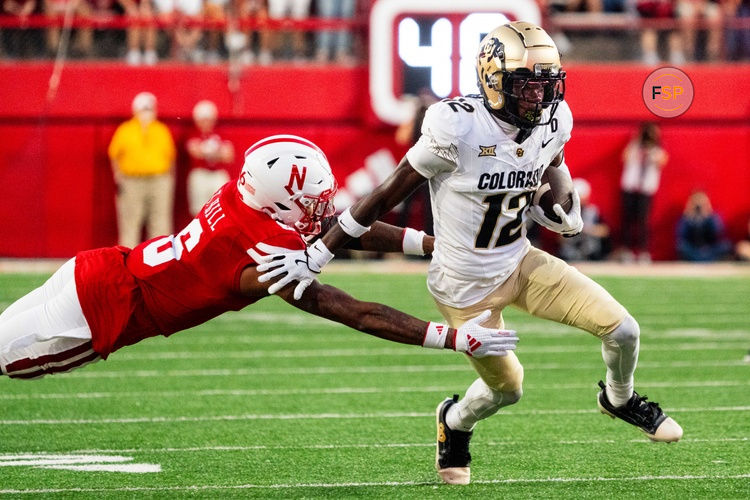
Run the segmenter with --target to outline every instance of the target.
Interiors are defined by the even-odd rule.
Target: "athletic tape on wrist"
[[[312,260],[318,265],[319,269],[322,269],[328,262],[334,258],[334,254],[329,250],[323,242],[322,239],[317,239],[313,244],[308,247],[308,257]]]
[[[403,254],[408,255],[418,255],[422,256],[425,255],[423,245],[423,241],[426,234],[424,231],[418,231],[412,228],[407,227],[404,230],[402,241]]]
[[[363,226],[356,221],[351,214],[349,207],[338,217],[339,224],[345,233],[354,238],[358,238],[370,230],[370,227]]]
[[[425,333],[425,337],[422,345],[427,348],[431,348],[440,349],[444,348],[447,336],[450,329],[447,325],[433,322],[429,322]]]

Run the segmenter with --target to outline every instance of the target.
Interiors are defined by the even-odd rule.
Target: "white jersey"
[[[525,225],[527,207],[544,171],[570,138],[572,126],[572,115],[566,102],[560,103],[550,124],[534,128],[529,137],[520,144],[514,142],[518,129],[498,120],[486,109],[480,95],[444,100],[429,107],[423,121],[421,139],[407,152],[407,158],[414,169],[429,180],[436,240],[428,278],[428,288],[439,302],[455,307],[465,307],[479,301],[505,280],[516,268],[529,249]],[[543,122],[549,114],[549,109],[544,112]]]

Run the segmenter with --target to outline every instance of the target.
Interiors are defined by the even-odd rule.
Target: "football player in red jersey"
[[[333,197],[337,186],[325,155],[314,143],[300,137],[284,135],[265,138],[248,149],[240,178],[223,186],[184,229],[175,235],[154,238],[131,249],[119,246],[80,252],[60,268],[46,283],[9,306],[0,316],[0,373],[16,378],[33,378],[69,370],[106,357],[120,348],[157,335],[168,335],[195,326],[229,310],[239,310],[269,295],[268,286],[258,280],[257,262],[271,252],[303,250],[307,247],[303,236],[318,233],[321,221],[333,215]],[[340,290],[314,281],[300,300],[293,300],[294,286],[286,286],[277,293],[297,308],[388,340],[432,348],[449,348],[477,357],[506,355],[518,342],[513,331],[481,327],[490,313],[483,313],[458,329],[421,320],[384,305],[359,301]],[[403,250],[403,229],[380,224],[369,238],[359,239],[364,248],[395,251]]]

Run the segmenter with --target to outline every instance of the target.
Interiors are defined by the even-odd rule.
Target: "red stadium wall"
[[[239,155],[253,141],[273,133],[294,133],[311,138],[326,151],[339,179],[362,166],[366,156],[385,146],[398,158],[403,152],[393,144],[393,128],[378,124],[369,110],[367,72],[364,68],[296,67],[250,68],[243,73],[236,93],[229,92],[226,68],[165,65],[135,70],[118,64],[71,64],[65,68],[58,93],[48,105],[46,95],[51,66],[47,64],[0,65],[0,221],[0,256],[41,257],[67,257],[82,249],[115,243],[114,188],[105,149],[117,124],[128,117],[131,99],[140,90],[151,90],[159,99],[159,111],[178,141],[189,131],[191,108],[198,99],[210,98],[218,104],[222,118],[221,131],[235,143]],[[654,205],[652,252],[657,259],[673,259],[674,226],[687,196],[695,188],[705,189],[730,227],[732,238],[740,238],[750,213],[750,73],[750,66],[685,67],[696,89],[693,107],[680,118],[661,121],[665,145],[670,155]],[[649,70],[639,66],[568,66],[568,97],[576,122],[566,154],[573,175],[587,178],[593,186],[593,199],[618,234],[620,153],[640,121],[652,118],[641,101],[641,86]],[[184,156],[178,163],[178,189],[175,216],[177,227],[187,222],[184,188]]]

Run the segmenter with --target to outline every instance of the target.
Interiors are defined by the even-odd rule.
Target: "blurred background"
[[[415,139],[424,107],[438,99],[477,92],[474,59],[481,36],[507,19],[539,22],[556,40],[567,74],[566,97],[576,122],[566,152],[567,163],[587,204],[587,233],[574,242],[562,242],[549,233],[531,230],[539,245],[570,260],[609,260],[644,263],[668,260],[748,260],[750,249],[750,0],[428,0],[2,0],[0,36],[0,257],[59,258],[90,248],[121,242],[123,221],[115,201],[122,177],[143,177],[155,172],[128,170],[128,134],[113,140],[121,125],[144,119],[165,125],[160,141],[174,144],[156,173],[170,177],[168,216],[174,231],[184,227],[211,191],[205,188],[238,174],[246,147],[270,134],[289,133],[310,138],[325,150],[341,187],[336,206],[341,210],[386,178]],[[677,66],[687,74],[695,91],[691,107],[679,117],[666,119],[649,113],[642,97],[644,82],[651,72],[662,66]],[[422,192],[388,216],[390,221],[430,231],[429,205]],[[147,238],[151,229],[146,222],[136,228],[140,240]]]

